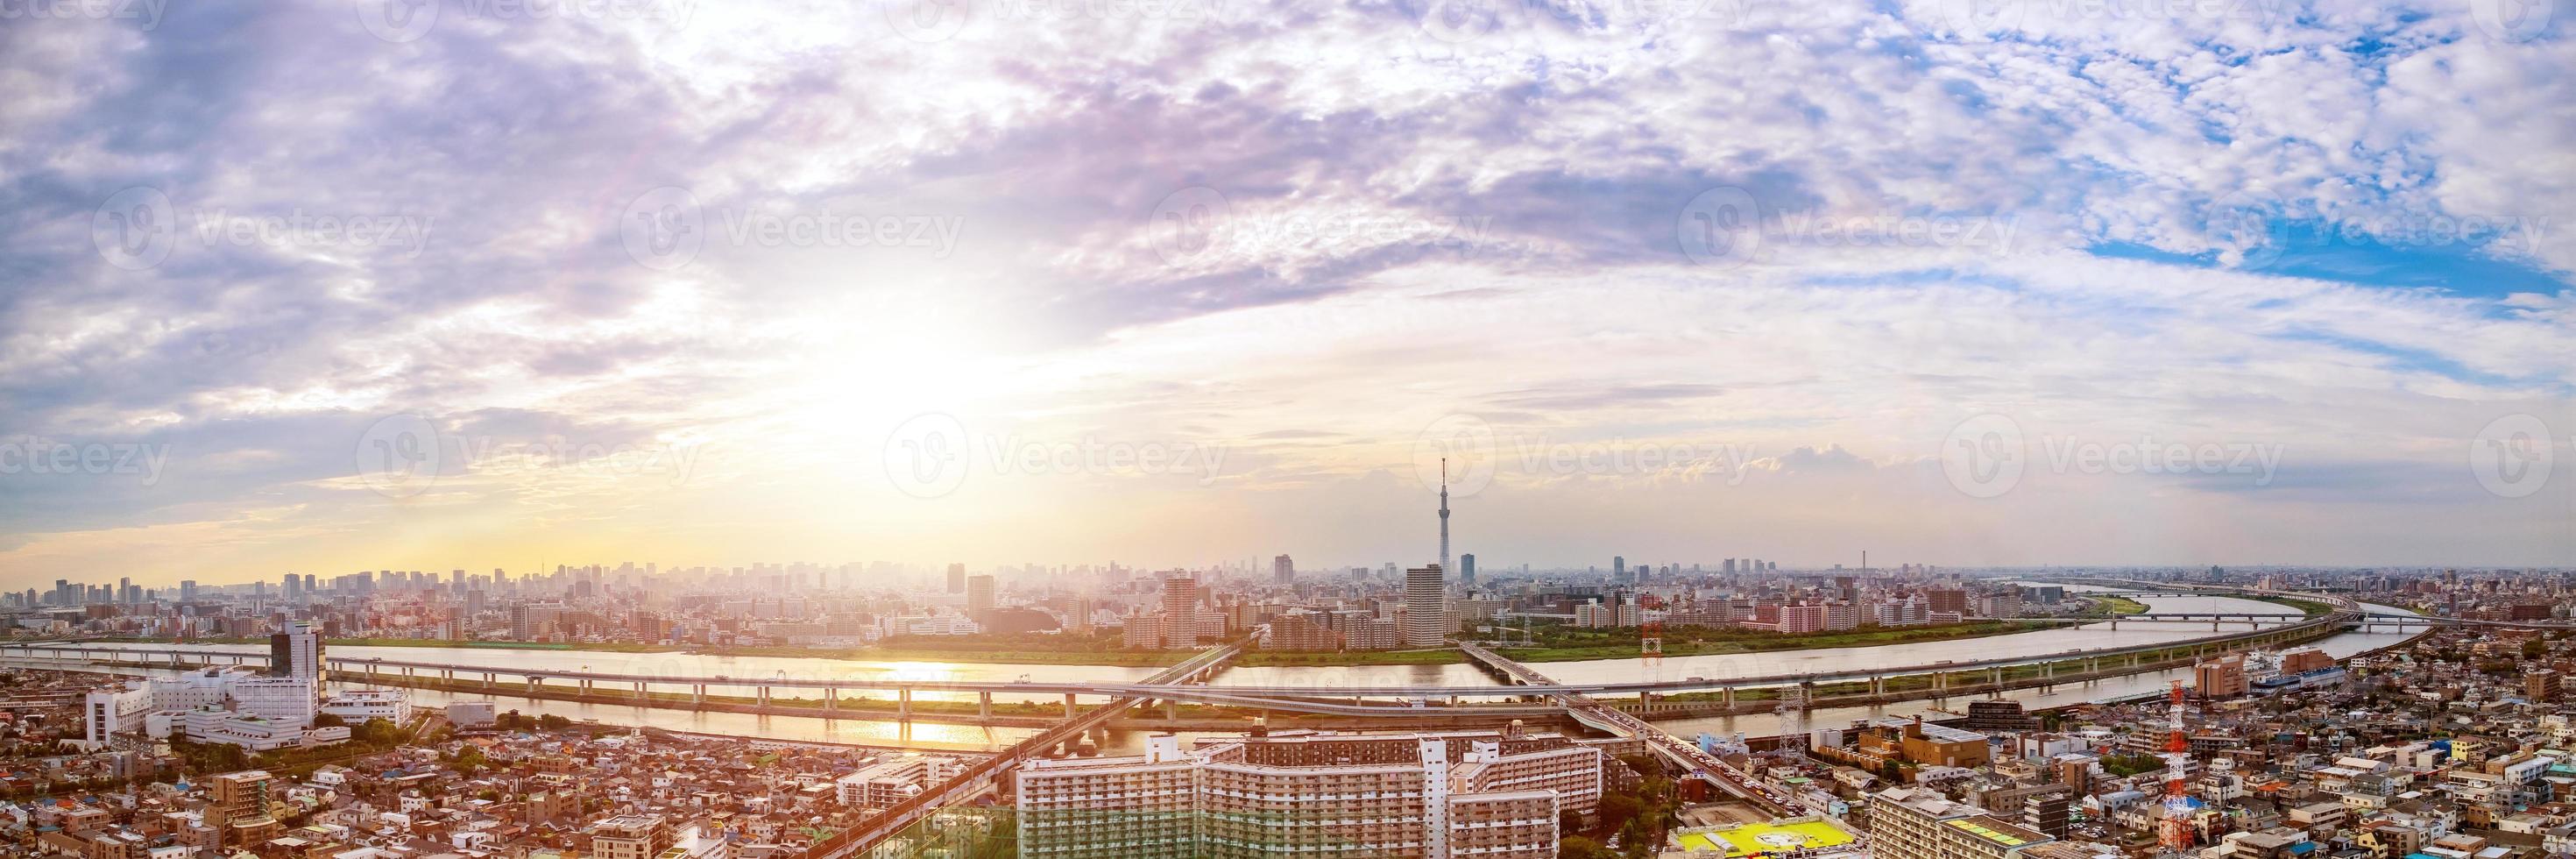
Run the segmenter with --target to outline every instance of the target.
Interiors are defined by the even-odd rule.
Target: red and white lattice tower
[[[2160,834],[2160,846],[2175,852],[2188,850],[2192,845],[2192,828],[2190,824],[2193,803],[2188,793],[2186,774],[2191,762],[2190,747],[2186,724],[2186,700],[2182,681],[2176,680],[2172,683],[2170,713],[2170,733],[2163,756],[2167,767],[2167,781],[2164,801],[2165,817]]]

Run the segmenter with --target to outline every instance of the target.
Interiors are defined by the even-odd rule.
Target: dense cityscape
[[[758,857],[866,855],[1877,856],[2109,857],[2168,852],[2216,857],[2530,858],[2576,852],[2576,758],[2561,686],[2576,671],[2575,574],[2537,570],[1784,568],[1743,558],[1565,570],[1391,568],[1303,571],[1282,555],[1264,572],[1243,564],[1192,570],[771,565],[721,570],[583,566],[524,576],[382,571],[220,586],[77,583],[10,597],[4,837],[16,853],[97,857]],[[1469,701],[1349,683],[1330,701],[1277,680],[1230,691],[1223,663],[1182,677],[1158,714],[1149,684],[1110,685],[1059,712],[984,689],[975,717],[1000,724],[1086,723],[984,748],[922,748],[668,729],[633,718],[652,709],[753,709],[762,726],[798,720],[977,720],[940,693],[853,688],[849,699],[790,698],[793,678],[652,677],[669,695],[574,671],[473,678],[547,650],[610,656],[739,654],[880,666],[879,659],[1012,663],[1053,652],[1071,664],[1178,666],[1191,654],[1302,671],[1462,663],[1497,670]],[[1672,678],[1666,688],[1573,690],[1545,679],[1549,662],[1613,658],[1649,679],[1663,660],[1857,646],[1851,635],[2009,641],[2057,625],[2101,629],[2182,629],[2149,645],[1976,663],[1966,659],[1784,677]],[[1694,730],[1706,714],[1769,715],[1773,731]],[[755,700],[706,689],[763,684]]]

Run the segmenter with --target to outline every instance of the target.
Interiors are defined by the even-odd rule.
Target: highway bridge
[[[2305,639],[2332,632],[2359,619],[2361,612],[2341,610],[2295,622],[2181,641],[1970,660],[1809,673],[1489,687],[1429,686],[1193,685],[1175,688],[1147,682],[1019,682],[811,677],[731,677],[720,675],[652,675],[338,656],[325,659],[325,667],[338,679],[392,683],[402,678],[433,678],[498,694],[570,687],[588,697],[630,693],[641,703],[655,703],[654,690],[686,690],[694,701],[704,703],[711,689],[751,691],[759,704],[768,704],[780,690],[820,690],[823,716],[835,712],[841,693],[891,694],[897,702],[897,718],[908,718],[913,696],[920,693],[973,694],[987,717],[993,695],[1062,695],[1069,719],[1084,698],[1129,697],[1331,715],[1401,714],[1440,711],[1502,715],[1493,705],[1457,706],[1455,702],[1565,695],[1625,697],[1716,691],[1730,705],[1739,690],[1866,681],[1879,694],[1892,678],[1932,674],[1934,689],[1944,688],[1955,675],[1983,672],[1999,683],[2012,668],[2080,661],[2082,674],[2139,664],[2152,655],[2180,652],[2202,655]],[[4,649],[6,658],[82,664],[104,661],[182,667],[207,664],[265,665],[266,653],[56,643]]]
[[[1777,816],[1792,816],[1799,802],[1765,785],[1748,774],[1690,742],[1663,731],[1641,719],[1602,704],[1582,694],[1561,692],[1551,695],[1581,724],[1611,735],[1637,739],[1659,755],[1678,765],[1684,772]],[[1562,687],[1551,679],[1529,667],[1472,642],[1459,645],[1470,658],[1509,677],[1523,688]]]
[[[2467,626],[2545,630],[2576,629],[2576,621],[2528,621],[2473,619],[2399,612],[2364,611],[2356,600],[2336,594],[2227,586],[2196,586],[2164,585],[2123,579],[2067,578],[2051,581],[2099,587],[2106,586],[2115,589],[2074,592],[2074,596],[2115,595],[2160,596],[2224,596],[2247,595],[2300,599],[2327,603],[2335,608],[2338,614],[2349,614],[2349,624],[2361,628],[2425,626]]]
[[[1033,736],[973,766],[917,796],[889,808],[857,827],[846,830],[808,849],[804,859],[838,859],[863,854],[946,807],[964,802],[988,790],[1025,760],[1042,755],[1061,744],[1103,726],[1129,708],[1150,699],[1124,696]],[[1240,652],[1241,642],[1216,647],[1148,678],[1141,687],[1160,688],[1198,683]]]
[[[2148,656],[2180,650],[2209,654],[2330,631],[2340,617],[2317,617],[2304,622],[2171,642],[2046,653],[1814,673],[1769,673],[1765,676],[1668,678],[1664,681],[1604,681],[1600,684],[1547,684],[1524,686],[1189,686],[1187,690],[1118,681],[937,681],[933,678],[828,678],[701,676],[485,666],[378,658],[329,658],[324,663],[336,678],[441,678],[445,681],[479,681],[492,694],[568,684],[584,694],[614,694],[628,690],[641,702],[652,702],[653,689],[687,689],[701,703],[710,689],[748,689],[764,705],[783,689],[816,689],[824,694],[824,716],[845,690],[895,695],[901,716],[922,690],[974,695],[988,709],[993,695],[1062,694],[1067,713],[1085,696],[1135,696],[1336,715],[1392,709],[1367,699],[1394,699],[1407,709],[1434,709],[1451,699],[1513,699],[1517,696],[1679,694],[1683,691],[1720,691],[1728,696],[1741,689],[1868,681],[1878,684],[1900,676],[1945,676],[1984,670],[1999,681],[2008,669],[2080,660],[2088,674],[2109,666],[2134,666]],[[0,649],[11,660],[61,660],[74,666],[103,661],[185,669],[215,663],[265,667],[269,655],[160,647],[101,647],[97,645],[43,645]]]

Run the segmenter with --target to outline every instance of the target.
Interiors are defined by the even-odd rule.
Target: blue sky
[[[538,3],[368,1],[65,8],[1,27],[0,210],[0,587],[115,570],[146,582],[580,561],[1212,562],[1288,552],[1320,566],[1422,561],[1432,525],[1424,465],[1447,453],[1474,488],[1458,493],[1457,543],[1496,564],[1761,556],[1790,562],[2085,563],[2576,564],[2575,156],[2570,3],[1790,3],[1198,2]]]

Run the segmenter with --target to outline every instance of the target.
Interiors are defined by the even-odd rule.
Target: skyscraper
[[[1614,556],[1613,577],[1614,582],[1624,583],[1627,575],[1624,556]]]
[[[965,566],[961,563],[951,563],[947,569],[947,592],[953,594],[964,593],[966,589],[966,573]]]
[[[969,577],[966,582],[967,616],[979,624],[985,623],[994,605],[995,591],[995,577],[988,574]]]
[[[319,679],[324,651],[321,635],[308,621],[289,622],[284,631],[272,634],[269,673],[274,676]]]
[[[1165,625],[1165,646],[1170,647],[1193,647],[1197,645],[1198,588],[1199,582],[1195,576],[1175,571],[1166,575],[1163,584],[1162,621]]]
[[[1446,634],[1452,629],[1446,597],[1442,566],[1436,564],[1425,567],[1410,568],[1405,575],[1404,604],[1405,612],[1401,629],[1406,647],[1438,647],[1444,643]]]
[[[1461,588],[1471,588],[1475,585],[1476,573],[1476,556],[1471,553],[1460,555]]]
[[[1286,554],[1276,555],[1273,562],[1274,572],[1274,581],[1283,585],[1292,582],[1294,578],[1294,569],[1291,556]]]

